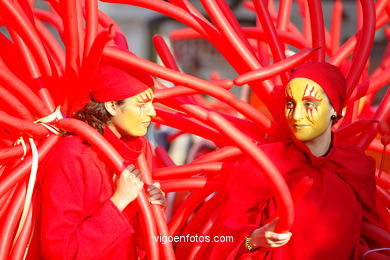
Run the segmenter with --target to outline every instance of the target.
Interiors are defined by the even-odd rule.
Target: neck
[[[107,124],[109,128],[115,135],[116,136],[120,139],[122,136],[121,134],[116,127],[109,123],[110,124]]]
[[[331,125],[329,125],[329,126],[325,131],[324,133],[312,140],[304,142],[304,143],[308,148],[314,156],[318,157],[323,156],[329,151],[331,144]]]

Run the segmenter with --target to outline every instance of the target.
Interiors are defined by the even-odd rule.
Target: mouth
[[[307,127],[309,127],[309,125],[298,124],[294,124],[293,127],[298,130],[303,129]]]

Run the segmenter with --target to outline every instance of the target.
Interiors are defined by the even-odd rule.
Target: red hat
[[[335,66],[328,63],[310,62],[299,65],[292,74],[290,80],[297,78],[306,78],[311,80],[317,83],[324,90],[328,97],[330,102],[337,113],[338,116],[341,116],[343,107],[345,103],[346,95],[346,82],[345,78],[343,74],[338,67]]]
[[[103,64],[98,67],[92,88],[91,89],[91,94],[94,100],[98,102],[102,102],[122,100],[136,95],[154,86],[153,78],[150,75],[136,71],[132,70],[124,69],[108,64]]]

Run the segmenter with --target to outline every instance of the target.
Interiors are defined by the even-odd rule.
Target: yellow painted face
[[[331,126],[331,122],[330,118],[332,114],[332,107],[325,92],[318,84],[311,80],[306,78],[295,78],[287,84],[285,92],[286,99],[285,110],[285,115],[290,129],[297,139],[301,141],[309,141],[314,139],[322,134]]]
[[[143,92],[132,97],[125,99],[123,104],[119,105],[116,110],[116,114],[111,119],[112,124],[121,136],[132,136],[136,137],[145,135],[150,124],[152,117],[156,116],[156,112],[153,105],[153,101],[154,95],[153,90],[150,88]]]

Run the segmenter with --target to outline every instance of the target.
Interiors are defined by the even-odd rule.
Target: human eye
[[[142,111],[146,109],[145,108],[146,104],[144,103],[137,103],[137,107]]]
[[[295,105],[293,101],[286,101],[286,108],[291,109],[293,109]]]
[[[312,109],[316,107],[317,105],[313,102],[305,102],[304,105],[306,109]]]

